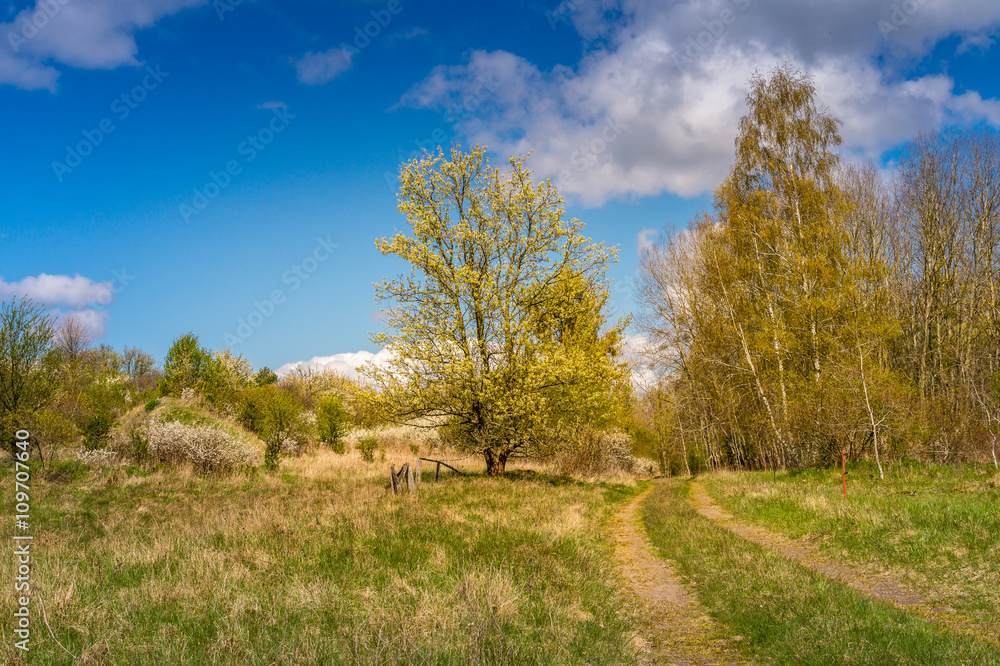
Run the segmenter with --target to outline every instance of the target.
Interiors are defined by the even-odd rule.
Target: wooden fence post
[[[842,459],[843,481],[843,497],[845,501],[847,498],[847,492],[846,469],[846,455],[844,451],[842,451]]]
[[[394,495],[399,493],[397,482],[395,469],[392,464],[390,467],[390,481],[392,490]]]
[[[415,481],[416,488],[419,489],[421,482],[421,462],[419,458],[416,462]]]

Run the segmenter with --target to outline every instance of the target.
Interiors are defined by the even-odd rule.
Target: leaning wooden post
[[[395,468],[392,464],[390,467],[390,477],[391,487],[394,495],[399,494],[399,489],[397,483]]]
[[[418,490],[421,483],[421,462],[419,458],[416,462],[415,479],[415,485]]]

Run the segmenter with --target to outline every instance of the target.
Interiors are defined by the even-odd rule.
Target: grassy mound
[[[140,464],[150,463],[189,464],[200,471],[228,471],[261,465],[263,457],[264,445],[259,438],[236,423],[211,412],[206,406],[196,401],[173,398],[162,398],[159,403],[133,409],[121,418],[112,433],[110,445],[112,451],[124,458]]]

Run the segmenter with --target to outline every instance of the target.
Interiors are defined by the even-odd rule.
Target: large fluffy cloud
[[[28,298],[37,303],[48,307],[51,314],[56,317],[56,326],[71,317],[84,327],[94,340],[104,337],[109,316],[105,307],[114,301],[115,288],[111,281],[97,282],[82,276],[50,275],[42,272],[39,276],[30,276],[15,282],[7,282],[0,276],[0,300],[15,298]]]
[[[22,10],[10,21],[0,24],[0,84],[6,83],[27,89],[54,89],[59,74],[52,62],[85,69],[111,69],[119,66],[139,64],[135,33],[150,26],[163,17],[193,6],[205,4],[208,0],[38,0],[32,8]]]
[[[469,140],[485,144],[504,155],[534,151],[533,168],[556,178],[561,190],[592,204],[625,194],[650,195],[668,191],[689,197],[714,186],[726,174],[749,75],[787,60],[813,75],[822,99],[842,121],[846,152],[874,156],[921,131],[953,122],[985,121],[1000,125],[1000,104],[971,91],[958,93],[948,75],[907,76],[911,64],[948,36],[961,36],[960,49],[988,47],[1000,21],[1000,4],[990,0],[955,3],[910,0],[885,6],[863,0],[811,4],[797,0],[732,0],[664,2],[657,0],[579,0],[564,4],[558,14],[569,19],[587,43],[587,53],[573,69],[561,65],[545,72],[517,55],[502,51],[472,51],[464,64],[437,67],[402,100],[413,106],[447,109],[469,95],[474,82],[489,79],[500,81],[476,112],[459,118],[458,127]],[[555,29],[570,29],[555,22]]]

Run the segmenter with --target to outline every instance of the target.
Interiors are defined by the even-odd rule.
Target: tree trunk
[[[488,448],[484,450],[484,455],[486,463],[488,476],[503,476],[505,473],[505,466],[510,450],[498,448]]]

